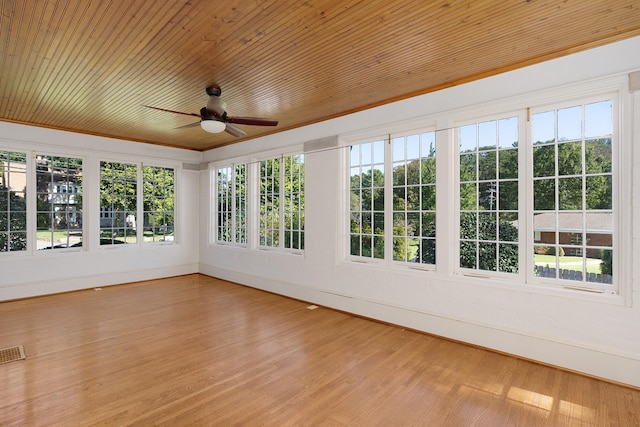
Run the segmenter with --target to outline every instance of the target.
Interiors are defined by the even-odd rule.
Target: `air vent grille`
[[[21,345],[18,346],[0,349],[0,364],[8,363],[11,362],[25,359],[26,357],[23,346]]]

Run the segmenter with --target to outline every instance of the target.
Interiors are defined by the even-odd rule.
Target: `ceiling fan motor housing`
[[[221,94],[221,88],[218,86],[210,86],[206,88],[206,92],[208,96],[220,96]]]

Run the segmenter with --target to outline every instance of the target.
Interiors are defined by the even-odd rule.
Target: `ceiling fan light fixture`
[[[226,123],[216,120],[202,120],[200,123],[203,130],[204,130],[210,133],[219,133],[224,131],[226,127]]]

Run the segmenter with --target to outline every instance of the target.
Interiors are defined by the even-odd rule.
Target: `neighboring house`
[[[10,191],[22,193],[26,192],[26,185],[27,175],[26,171],[27,167],[25,163],[8,160],[3,167],[2,163],[0,161],[0,185],[6,188]]]
[[[81,171],[73,172],[67,168],[63,168],[51,167],[48,162],[37,157],[36,160],[36,191],[39,205],[38,212],[49,212],[54,214],[51,225],[56,227],[61,226],[64,228],[79,228],[82,224],[82,218],[81,214],[82,210],[81,201],[82,186],[81,181]]]
[[[566,255],[582,256],[582,244],[587,246],[612,247],[613,219],[611,212],[587,212],[584,219],[582,213],[570,212],[550,212],[534,215],[534,239],[536,244],[545,244],[554,245],[556,241],[556,214],[557,218],[558,244],[563,248]],[[600,250],[587,248],[587,257],[600,258]],[[582,229],[587,229],[587,242],[582,242]]]

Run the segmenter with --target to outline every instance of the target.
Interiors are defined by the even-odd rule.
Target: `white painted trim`
[[[198,272],[198,263],[190,263],[182,265],[130,271],[125,271],[117,273],[78,276],[66,279],[53,280],[42,282],[41,281],[8,285],[0,285],[0,291],[2,294],[2,300],[6,301],[73,291],[131,283],[139,281],[151,280],[196,273]]]
[[[633,355],[584,345],[572,342],[561,342],[549,337],[524,334],[517,331],[421,311],[376,301],[335,293],[312,287],[275,280],[200,263],[199,273],[247,286],[373,319],[471,344],[593,376],[626,384],[640,388],[640,360]]]

